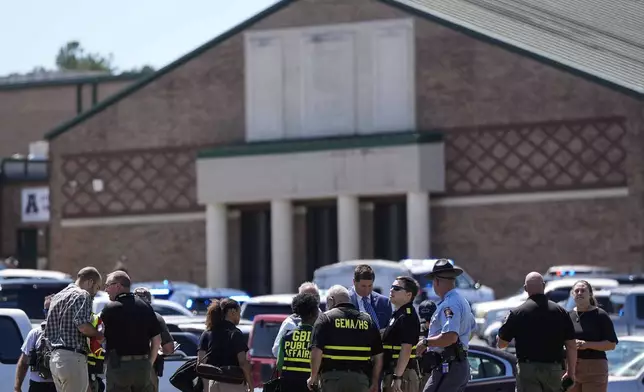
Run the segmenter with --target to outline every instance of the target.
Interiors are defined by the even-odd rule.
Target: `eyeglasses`
[[[405,288],[401,286],[396,285],[392,285],[391,288],[394,291],[401,291],[405,290]]]

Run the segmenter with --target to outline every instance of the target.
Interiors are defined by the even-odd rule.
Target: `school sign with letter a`
[[[50,220],[49,201],[49,188],[45,187],[40,187],[36,188],[24,188],[22,191],[22,222],[46,222]]]

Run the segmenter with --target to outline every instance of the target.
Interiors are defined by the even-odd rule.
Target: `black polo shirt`
[[[161,333],[161,328],[154,311],[150,305],[140,298],[130,293],[124,293],[119,295],[112,301],[105,305],[101,313],[101,318],[104,324],[105,330],[106,347],[109,354],[114,349],[117,355],[121,356],[134,355],[145,355],[150,353],[150,340]]]
[[[224,320],[219,323],[211,330],[207,330],[202,333],[199,344],[199,350],[206,351],[206,363],[216,366],[239,366],[237,355],[242,352],[248,352],[248,347],[242,332],[232,322]]]
[[[551,301],[543,294],[538,294],[530,297],[521,305],[510,312],[498,333],[501,340],[508,341],[515,340],[516,354],[519,361],[554,363],[563,361],[563,350],[565,341],[575,339],[575,331],[571,320],[568,314],[562,307]]]
[[[420,321],[412,302],[409,302],[398,309],[393,313],[388,325],[383,334],[382,341],[383,339],[385,371],[388,365],[393,365],[392,360],[397,360],[402,344],[410,344],[413,348],[417,344],[420,334]],[[415,349],[413,349],[411,355],[409,366],[415,367],[414,363],[416,356]]]

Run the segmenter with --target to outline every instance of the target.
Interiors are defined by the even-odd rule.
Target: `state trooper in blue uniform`
[[[432,280],[435,293],[443,299],[438,304],[430,323],[428,337],[421,339],[416,348],[419,354],[427,350],[425,354],[433,358],[429,369],[423,369],[431,373],[422,392],[464,392],[470,377],[470,371],[467,353],[471,334],[475,326],[475,321],[469,302],[455,290],[455,278],[463,273],[462,269],[454,267],[448,259],[441,259],[436,262],[431,273],[426,276]]]

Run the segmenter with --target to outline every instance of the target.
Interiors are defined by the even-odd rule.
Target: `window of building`
[[[398,19],[384,21],[247,32],[245,41],[247,141],[368,134],[382,132],[408,131],[415,128],[415,93],[414,86],[415,72],[413,19]]]

